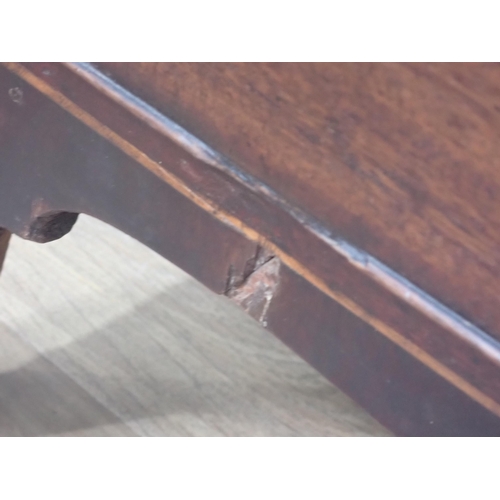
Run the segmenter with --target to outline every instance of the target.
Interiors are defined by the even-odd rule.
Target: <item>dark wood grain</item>
[[[370,253],[491,334],[500,338],[500,253],[500,212],[498,203],[500,186],[500,66],[495,64],[246,64],[98,63],[98,67],[222,153],[281,193],[290,201],[315,216],[329,229]]]
[[[189,201],[166,183],[158,181],[156,176],[143,168],[138,168],[133,160],[39,93],[23,84],[18,78],[1,69],[0,76],[0,91],[4,97],[10,88],[23,88],[23,107],[5,99],[1,104],[0,114],[8,125],[1,130],[0,144],[3,154],[0,161],[2,195],[0,199],[0,223],[24,238],[45,241],[59,237],[71,228],[66,214],[87,213],[125,231],[164,255],[218,293],[223,293],[227,285],[228,270],[231,265],[235,273],[242,274],[247,261],[255,256],[256,246]],[[54,231],[53,214],[60,214],[58,218],[62,223],[61,232]],[[208,237],[212,234],[217,235],[220,239]],[[74,222],[74,216],[69,215],[70,222]],[[8,196],[12,191],[17,195]]]
[[[372,328],[348,311],[326,297],[297,274],[285,268],[281,274],[281,284],[268,316],[268,328],[325,376],[348,394],[353,394],[361,405],[366,408],[382,423],[400,436],[500,436],[500,419],[469,398],[406,352],[379,334]]]
[[[361,241],[335,238],[340,226],[329,232],[336,219],[324,225],[321,212],[306,213],[291,193],[281,188],[271,189],[252,174],[256,168],[231,163],[231,150],[222,156],[155,114],[132,97],[84,69],[53,64],[10,65],[0,71],[0,225],[26,238],[45,242],[67,233],[79,213],[87,213],[109,223],[140,240],[219,293],[241,298],[253,314],[312,364],[397,433],[415,435],[444,434],[498,434],[500,410],[500,349],[497,341],[475,325],[471,325],[421,290],[365,252],[369,245],[351,246]],[[297,175],[315,168],[314,156],[302,151],[295,164],[290,163],[290,184]],[[304,107],[314,121],[321,112],[312,107],[310,92],[301,88],[300,79],[289,84],[289,92],[304,93]],[[329,197],[331,210],[334,202],[343,205],[344,213],[353,206],[348,196],[366,196],[355,188],[342,197]],[[304,185],[304,193],[316,185],[320,202],[326,188],[315,173]],[[449,256],[444,250],[434,257],[443,273],[451,271],[445,264]],[[277,140],[273,154],[288,155],[288,144]],[[319,69],[331,66],[307,67],[320,83]],[[385,245],[393,241],[390,232],[380,233]],[[413,246],[415,262],[420,266],[420,247]],[[253,149],[265,151],[268,138]],[[333,195],[337,178],[328,180]],[[200,112],[199,121],[207,120],[207,110]],[[284,129],[295,131],[293,119]],[[368,230],[360,218],[358,230]],[[398,253],[397,244],[387,257]],[[214,116],[214,128],[221,118]],[[444,286],[453,283],[454,274]]]

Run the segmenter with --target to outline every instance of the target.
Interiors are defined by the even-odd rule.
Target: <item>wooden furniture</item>
[[[86,213],[109,223],[141,241],[220,294],[229,296],[394,432],[403,435],[500,435],[500,201],[500,66],[489,64],[230,64],[117,63],[81,64],[5,63],[0,70],[0,225],[7,230],[0,239],[5,248],[9,231],[40,243],[58,238],[69,232],[79,213]]]

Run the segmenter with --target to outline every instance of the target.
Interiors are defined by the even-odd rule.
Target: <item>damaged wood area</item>
[[[61,211],[50,213],[34,218],[30,223],[29,229],[23,234],[21,236],[32,241],[40,243],[45,243],[59,239],[68,233],[72,228],[78,217],[77,213]]]
[[[263,326],[267,327],[267,314],[271,303],[278,289],[280,281],[280,259],[271,254],[263,247],[257,246],[255,258],[248,262],[243,276],[238,278],[234,276],[234,271],[230,268],[228,280],[228,285],[224,294],[234,301]]]

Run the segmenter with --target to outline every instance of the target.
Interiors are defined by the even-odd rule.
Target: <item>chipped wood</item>
[[[277,257],[271,256],[266,260],[262,257],[256,261],[255,269],[248,275],[243,283],[228,290],[225,294],[239,305],[250,315],[259,321],[262,326],[267,327],[267,314],[272,301],[278,289],[279,284],[280,261]]]

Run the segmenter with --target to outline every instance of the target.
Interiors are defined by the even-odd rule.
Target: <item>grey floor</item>
[[[61,240],[43,245],[13,237],[0,281],[0,436],[84,435],[89,436],[226,436],[329,436],[390,435],[387,431],[360,408],[227,299],[213,294],[157,254],[106,224],[81,215],[73,231]]]

